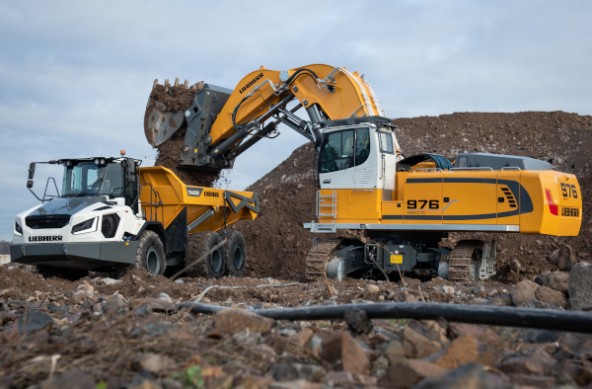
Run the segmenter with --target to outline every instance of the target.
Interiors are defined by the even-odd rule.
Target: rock
[[[144,370],[153,374],[158,375],[163,375],[169,372],[176,366],[175,361],[166,355],[157,354],[153,353],[146,353],[141,356],[138,362],[139,366]]]
[[[108,285],[106,286],[113,285],[123,283],[123,280],[119,279],[109,278],[111,277],[106,277],[98,280],[98,283],[104,285]]]
[[[481,284],[479,284],[471,288],[471,293],[478,296],[483,296],[485,293],[485,287]]]
[[[370,333],[373,327],[372,323],[365,311],[357,309],[353,309],[346,312],[344,316],[345,321],[347,324],[349,329],[353,335],[357,335],[366,334]]]
[[[122,313],[127,311],[128,303],[122,295],[118,293],[114,293],[110,298],[103,302],[102,301],[101,308],[103,313],[105,314]]]
[[[95,289],[86,279],[82,283],[77,286],[76,291],[72,294],[77,295],[81,295],[90,298],[94,297]]]
[[[536,281],[542,285],[550,288],[560,292],[568,293],[569,283],[569,272],[559,271],[555,271],[551,272],[547,271],[547,272],[542,273],[537,277]]]
[[[482,365],[470,363],[448,372],[442,376],[432,377],[427,378],[421,381],[418,385],[414,386],[414,389],[442,389],[455,388],[472,389],[489,388],[510,387],[509,379],[505,376],[498,374],[494,374],[488,373]]]
[[[397,360],[405,358],[405,354],[402,343],[398,340],[395,340],[390,342],[388,346],[384,352],[384,354],[392,365]]]
[[[360,387],[363,388],[370,387],[368,388],[376,387],[376,378],[363,375],[355,375],[349,372],[329,371],[322,380],[324,384],[321,388],[356,388]],[[311,386],[311,388],[315,388],[315,386]]]
[[[20,335],[29,334],[38,331],[50,328],[54,325],[54,321],[53,317],[45,312],[38,310],[27,310],[17,319],[16,323],[16,327]]]
[[[347,332],[342,332],[342,354],[341,358],[344,371],[356,374],[368,374],[370,367],[370,361],[365,351],[355,339]]]
[[[573,266],[572,270],[570,271],[569,288],[568,287],[569,295],[569,302],[572,310],[586,310],[584,311],[592,310],[592,282],[589,281],[592,279],[592,263],[588,262],[582,262]]]
[[[433,362],[446,369],[455,369],[464,364],[476,361],[479,354],[478,350],[479,344],[473,336],[469,335],[463,335],[453,340],[443,351],[443,354]]]
[[[155,312],[170,313],[176,312],[176,306],[172,301],[168,301],[164,299],[158,298],[145,298],[132,301],[131,306],[137,311],[144,306],[144,310],[151,312]]]
[[[548,374],[557,361],[545,351],[539,347],[530,354],[528,355],[517,355],[511,356],[502,361],[499,367],[500,370],[509,375],[520,374],[544,376],[547,372]]]
[[[214,323],[215,331],[220,334],[234,334],[234,333],[246,330],[257,333],[264,333],[270,331],[274,323],[274,320],[261,316],[243,309],[225,309],[218,312],[214,315]]]
[[[574,386],[585,387],[591,383],[592,383],[592,362],[585,360],[564,360],[566,361],[561,361],[555,366],[554,373],[563,381]]]
[[[592,337],[586,334],[568,333],[564,333],[559,340],[559,350],[554,354],[557,359],[562,359],[592,360]]]
[[[314,364],[306,364],[290,361],[292,362],[283,362],[272,365],[269,370],[269,374],[271,374],[275,380],[282,381],[294,381],[298,380],[313,381],[317,381],[324,376],[326,372],[320,365]],[[298,386],[302,388],[307,386]]]
[[[534,306],[536,290],[539,288],[539,285],[532,281],[528,280],[524,280],[515,285],[511,293],[512,300],[515,306],[520,307],[530,307]]]
[[[404,332],[403,347],[405,354],[408,358],[422,358],[430,355],[442,349],[443,344],[446,339],[445,335],[443,335],[444,329],[435,322],[423,322],[426,323],[432,323],[432,327],[427,324],[423,325],[416,321],[412,321],[405,327]]]
[[[561,292],[550,288],[546,286],[540,286],[535,292],[535,298],[539,301],[543,303],[546,307],[555,308],[567,308],[567,297]]]
[[[446,373],[445,369],[433,363],[419,359],[400,359],[390,366],[385,375],[380,379],[378,383],[380,387],[405,388],[411,387],[425,378],[430,377],[438,378],[442,376]]]
[[[321,347],[320,355],[322,359],[331,363],[334,363],[340,360],[342,356],[342,337],[341,333],[332,333],[323,337]]]
[[[380,291],[380,289],[377,285],[371,284],[367,284],[364,290],[364,297],[367,298],[373,298],[377,297]]]
[[[573,253],[573,251],[570,245],[564,244],[554,251],[549,257],[549,262],[555,265],[561,270],[570,271],[573,266],[576,262],[576,259]]]
[[[455,288],[452,286],[448,285],[444,285],[442,288],[443,293],[447,295],[451,296],[455,294]]]

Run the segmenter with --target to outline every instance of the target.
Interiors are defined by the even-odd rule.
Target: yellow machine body
[[[578,236],[582,218],[582,203],[580,187],[574,175],[551,170],[535,171],[507,170],[460,170],[440,171],[419,169],[411,172],[396,172],[396,185],[391,198],[384,200],[382,189],[321,189],[318,195],[318,221],[320,225],[348,226],[352,228],[419,230],[454,231],[498,231],[561,236]]]
[[[218,231],[240,220],[252,220],[256,218],[258,210],[257,197],[253,192],[235,191],[206,187],[189,186],[182,182],[170,169],[160,166],[140,168],[140,199],[147,221],[158,221],[166,228],[179,219],[181,213],[186,212],[187,233],[194,233],[208,231]]]

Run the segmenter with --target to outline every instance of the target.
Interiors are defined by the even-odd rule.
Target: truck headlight
[[[120,219],[117,214],[110,214],[108,215],[104,215],[102,221],[101,231],[105,238],[113,238],[116,234]]]
[[[93,218],[92,218],[77,224],[72,227],[72,229],[71,233],[74,235],[93,232],[97,230],[98,220],[98,216]]]
[[[23,234],[23,230],[21,226],[18,222],[15,221],[14,230],[14,234],[17,235],[22,236]]]

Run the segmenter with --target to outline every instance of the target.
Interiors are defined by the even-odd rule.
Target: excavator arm
[[[161,147],[167,142],[176,141],[179,147],[181,166],[217,170],[232,167],[235,158],[264,137],[272,138],[278,135],[277,126],[283,123],[317,144],[321,139],[321,129],[325,121],[359,117],[378,116],[382,114],[378,102],[370,85],[356,72],[351,72],[344,68],[320,64],[313,64],[285,71],[268,70],[263,67],[246,75],[233,90],[223,88],[201,82],[189,87],[187,82],[181,86],[178,82],[171,86],[168,81],[162,86],[155,81],[147,106],[144,125],[148,142],[155,147]],[[309,120],[302,119],[294,113],[302,108],[307,112]]]

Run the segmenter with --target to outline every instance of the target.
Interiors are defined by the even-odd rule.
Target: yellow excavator
[[[507,232],[575,237],[579,232],[582,214],[581,190],[575,175],[557,171],[547,162],[522,156],[481,153],[463,153],[451,159],[430,153],[404,157],[396,138],[392,121],[384,117],[372,88],[359,73],[323,64],[314,64],[285,71],[278,71],[261,68],[248,74],[231,90],[201,82],[194,85],[166,82],[162,85],[155,81],[148,103],[144,122],[147,141],[156,148],[176,141],[179,167],[215,172],[233,166],[234,159],[262,138],[278,136],[278,126],[283,123],[315,143],[317,151],[318,168],[317,220],[303,225],[314,233],[336,233],[343,238],[322,241],[312,247],[307,257],[305,275],[310,280],[320,277],[373,276],[381,273],[408,272],[446,277],[453,280],[485,279],[495,274],[495,241],[469,240],[459,242],[453,250],[440,247],[440,242],[451,232]],[[295,113],[303,108],[309,118],[303,119]]]

